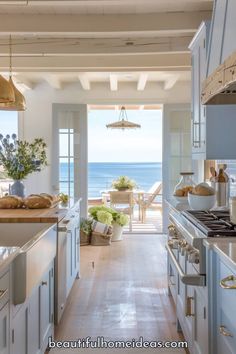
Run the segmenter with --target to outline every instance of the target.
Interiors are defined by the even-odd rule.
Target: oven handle
[[[170,246],[166,244],[166,248],[169,255],[180,277],[180,279],[184,284],[188,285],[201,286],[205,286],[206,284],[204,275],[190,274],[185,274],[177,261],[173,252]]]

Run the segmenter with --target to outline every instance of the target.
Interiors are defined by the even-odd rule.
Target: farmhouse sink
[[[57,233],[55,225],[51,224],[36,223],[30,224],[32,223],[0,223],[0,246],[11,247],[20,247],[20,252],[13,261],[13,280],[14,286],[13,297],[13,301],[15,305],[23,303],[31,293],[33,289],[40,281],[47,268],[56,255],[56,241]]]

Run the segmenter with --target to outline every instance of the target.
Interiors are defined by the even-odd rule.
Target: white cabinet
[[[77,247],[77,233],[75,228],[67,231],[67,262],[66,266],[67,272],[67,296],[68,296],[78,272],[78,268]]]
[[[0,310],[0,354],[9,354],[9,303],[8,303],[1,309]]]
[[[226,8],[228,0],[216,0],[215,3],[213,14],[211,31],[209,47],[209,52],[207,68],[207,76],[211,74],[217,67],[222,61],[222,44],[224,35],[225,21],[225,16]]]
[[[203,160],[207,159],[211,160],[222,159],[236,159],[236,141],[235,137],[236,121],[236,105],[225,105],[221,106],[217,105],[211,106],[212,105],[202,106],[200,98],[202,83],[206,77],[206,59],[209,47],[209,22],[204,22],[199,29],[199,30],[190,45],[192,56],[192,155],[193,159],[198,159]],[[210,56],[214,56],[213,52],[210,52]],[[216,21],[220,21],[218,17]],[[214,14],[220,16],[220,14]]]
[[[193,315],[193,353],[196,354],[203,354],[208,353],[208,326],[207,309],[207,305],[206,288],[202,288],[194,287],[193,290],[194,311]]]
[[[210,324],[209,333],[210,343],[209,354],[234,354],[236,346],[236,310],[235,306],[236,298],[236,291],[235,287],[236,281],[236,274],[235,269],[231,269],[228,265],[224,263],[224,258],[211,249],[208,252],[208,274],[210,274],[209,300]]]
[[[201,103],[201,88],[202,82],[206,76],[206,68],[207,46],[209,34],[209,29],[210,23],[209,21],[202,24],[199,30],[194,39],[190,45],[192,56],[192,81],[191,79],[192,87],[192,151],[193,154],[204,154],[206,150],[206,113],[205,109]]]
[[[209,52],[207,67],[207,75],[209,75],[226,59],[236,50],[236,43],[234,39],[236,32],[236,23],[235,19],[236,15],[236,4],[235,0],[215,0],[215,4],[213,13],[211,33],[210,37]]]
[[[54,265],[52,263],[38,284],[33,291],[30,298],[18,308],[16,313],[12,320],[11,337],[11,354],[43,354],[47,348],[48,342],[48,338],[54,334],[53,314],[54,312]]]
[[[40,326],[39,325],[40,333],[40,346],[43,351],[47,348],[48,341],[48,337],[53,336],[54,308],[54,270],[53,264],[42,279],[39,288],[39,312],[40,316],[39,320]]]

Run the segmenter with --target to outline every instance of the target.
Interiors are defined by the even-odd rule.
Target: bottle
[[[219,183],[226,183],[226,178],[224,172],[225,171],[221,168],[220,167],[218,176],[217,181]]]

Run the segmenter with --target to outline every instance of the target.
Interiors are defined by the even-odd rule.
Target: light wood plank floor
[[[75,340],[79,338],[103,336],[111,340],[122,339],[126,340],[142,336],[147,340],[182,340],[176,329],[174,305],[167,293],[166,266],[165,235],[126,235],[123,241],[114,243],[110,246],[101,247],[85,246],[81,248],[81,279],[76,281],[71,294],[61,322],[56,331],[56,340]]]

